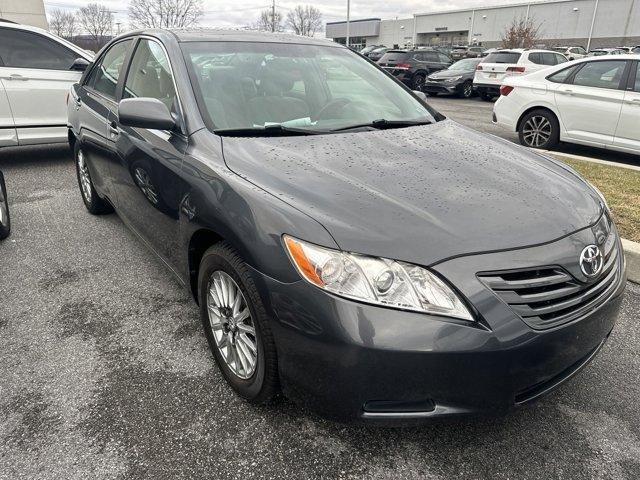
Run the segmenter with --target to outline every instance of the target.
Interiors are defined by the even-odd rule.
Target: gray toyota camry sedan
[[[120,35],[103,48],[69,96],[69,140],[74,149],[80,196],[91,214],[116,213],[185,285],[199,305],[205,335],[224,378],[239,395],[255,405],[270,401],[278,392],[325,415],[339,419],[389,423],[412,422],[436,417],[484,412],[501,413],[534,400],[575,375],[600,351],[615,324],[625,283],[625,265],[618,233],[601,194],[566,165],[505,141],[463,127],[433,110],[423,99],[364,58],[333,42],[286,35],[231,31],[148,30]]]

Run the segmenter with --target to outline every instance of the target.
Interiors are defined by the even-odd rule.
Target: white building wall
[[[0,18],[23,24],[39,27],[44,29],[48,29],[48,23],[46,17],[43,0],[0,0]]]

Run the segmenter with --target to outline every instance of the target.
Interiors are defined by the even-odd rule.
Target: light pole
[[[276,28],[275,21],[275,0],[273,0],[272,4],[271,21],[271,29],[272,33],[275,32],[275,26]]]
[[[599,0],[596,0],[594,8],[592,20],[589,35],[587,46],[587,52],[591,51],[590,50],[593,32],[597,13]]]
[[[350,0],[347,0],[347,9],[346,30],[346,46],[349,47],[350,41]]]

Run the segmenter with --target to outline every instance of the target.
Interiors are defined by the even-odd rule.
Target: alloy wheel
[[[91,193],[91,181],[89,171],[84,156],[83,151],[79,150],[77,154],[78,169],[79,173],[81,189],[86,202],[91,203],[92,196]]]
[[[9,222],[9,218],[7,202],[6,198],[5,198],[3,193],[0,188],[0,226],[5,227],[7,227]]]
[[[547,118],[539,114],[528,119],[523,126],[523,139],[527,146],[534,147],[540,147],[545,145],[551,137],[552,133],[552,128],[551,124]]]
[[[471,83],[467,83],[463,85],[463,95],[466,99],[467,98],[471,97],[473,91],[473,87]]]
[[[245,296],[233,278],[223,271],[214,271],[209,277],[207,295],[207,310],[211,331],[217,347],[225,363],[232,373],[241,379],[248,379],[252,376],[256,369],[258,358],[258,351],[256,331]]]

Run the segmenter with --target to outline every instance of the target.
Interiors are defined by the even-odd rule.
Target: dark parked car
[[[452,63],[451,58],[444,54],[435,50],[421,49],[416,50],[389,50],[378,62],[379,65],[414,90],[421,90],[427,76],[435,72],[449,67]]]
[[[268,401],[277,391],[333,417],[376,422],[401,422],[477,412],[503,412],[541,396],[574,375],[597,354],[614,326],[626,280],[620,240],[601,194],[566,165],[447,120],[400,83],[345,47],[321,39],[238,31],[181,30],[151,30],[118,36],[104,48],[69,97],[69,131],[82,199],[91,214],[115,211],[166,264],[197,300],[207,340],[225,379],[240,396],[257,405]]]
[[[10,218],[7,195],[5,182],[4,177],[2,172],[0,170],[0,240],[4,239],[8,237],[10,233]]]
[[[390,49],[386,47],[381,47],[372,51],[367,55],[369,59],[375,62],[378,62]]]
[[[422,89],[422,91],[429,95],[446,94],[456,94],[462,98],[469,98],[474,94],[473,85],[473,80],[477,65],[484,59],[480,58],[468,58],[457,61],[447,69],[436,72],[428,76]]]
[[[361,49],[359,53],[363,55],[368,56],[369,53],[378,48],[382,47],[384,46],[378,45],[369,45],[371,46],[367,46]]]
[[[460,46],[452,48],[450,56],[454,60],[459,60],[465,58],[476,58],[481,57],[485,47],[477,46]]]

